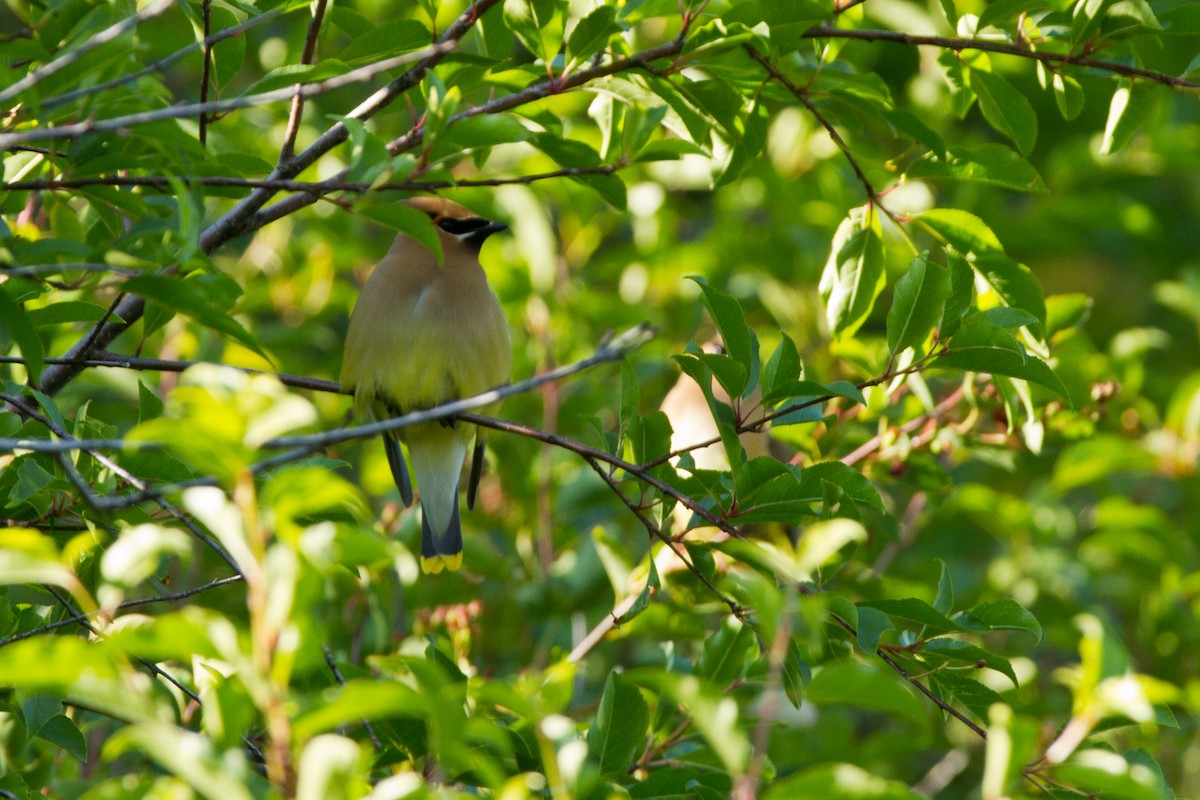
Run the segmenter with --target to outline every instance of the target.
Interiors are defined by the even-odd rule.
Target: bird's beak
[[[470,234],[464,237],[467,242],[476,249],[481,248],[485,240],[493,234],[507,230],[510,226],[504,222],[496,221],[488,221],[487,224],[481,226],[471,231]]]

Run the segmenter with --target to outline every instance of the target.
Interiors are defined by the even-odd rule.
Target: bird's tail
[[[457,570],[461,565],[463,548],[458,491],[460,476],[472,434],[463,425],[447,426],[435,421],[427,425],[417,426],[409,433],[409,450],[422,508],[422,539],[420,557],[422,571],[428,573]]]
[[[443,570],[455,571],[461,567],[463,552],[463,542],[458,498],[456,493],[453,502],[453,509],[448,527],[440,533],[435,533],[430,524],[430,515],[423,506],[422,521],[422,536],[420,554],[420,563],[423,573],[437,573]]]

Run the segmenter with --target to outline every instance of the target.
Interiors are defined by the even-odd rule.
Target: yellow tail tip
[[[420,556],[420,566],[423,573],[428,574],[436,574],[443,571],[452,572],[459,570],[462,564],[462,551],[458,553],[438,555],[430,557]]]

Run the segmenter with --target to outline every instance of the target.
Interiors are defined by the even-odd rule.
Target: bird
[[[480,250],[488,237],[509,227],[505,223],[488,220],[446,198],[421,196],[400,201],[427,215],[442,249],[442,262],[430,248],[405,233],[399,234],[362,289],[349,319],[340,378],[342,388],[353,393],[355,410],[359,417],[382,420],[481,393],[509,382],[512,365],[511,335],[507,319],[480,263]],[[472,425],[452,419],[440,419],[385,433],[384,442],[389,466],[405,506],[413,503],[413,484],[400,442],[406,443],[422,511],[420,566],[424,574],[460,569],[463,549],[459,496],[460,479],[467,453],[475,446],[467,490],[468,509],[472,507],[483,465],[485,437]],[[480,409],[484,415],[495,410],[500,401]]]

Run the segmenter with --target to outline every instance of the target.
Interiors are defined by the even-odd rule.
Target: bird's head
[[[404,203],[428,215],[433,223],[438,229],[444,245],[447,239],[456,241],[475,251],[479,250],[486,239],[493,234],[507,229],[508,225],[502,222],[485,219],[455,202],[439,197],[420,196],[406,199]]]

